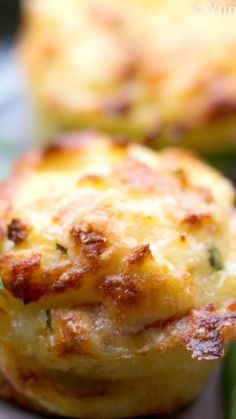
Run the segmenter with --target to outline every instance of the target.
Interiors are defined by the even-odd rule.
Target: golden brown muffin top
[[[137,145],[129,145],[124,141],[115,141],[95,132],[85,132],[78,134],[69,134],[42,151],[30,152],[18,162],[12,178],[1,187],[0,200],[1,215],[0,224],[1,240],[0,275],[6,292],[26,304],[55,307],[59,304],[67,308],[103,305],[120,331],[135,333],[153,324],[161,324],[187,315],[192,309],[204,307],[213,302],[217,308],[223,309],[234,301],[235,255],[232,238],[235,233],[235,221],[233,215],[233,205],[234,193],[231,184],[219,174],[188,152],[172,149],[168,149],[157,153]]]

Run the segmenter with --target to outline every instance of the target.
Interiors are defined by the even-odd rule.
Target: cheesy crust
[[[170,412],[195,398],[218,359],[224,355],[225,344],[236,336],[235,242],[236,220],[233,206],[234,191],[229,181],[188,152],[175,149],[167,149],[157,153],[143,147],[90,131],[67,134],[44,149],[28,153],[17,163],[13,176],[0,187],[0,275],[2,284],[0,292],[0,365],[7,384],[2,387],[1,394],[38,410],[74,418],[127,417]]]
[[[66,128],[97,127],[112,132],[121,133],[151,146],[158,147],[162,145],[179,143],[212,153],[226,149],[235,149],[236,71],[236,46],[235,27],[236,11],[227,7],[228,1],[220,0],[215,3],[217,7],[212,11],[212,5],[206,0],[200,1],[198,10],[196,0],[167,0],[161,1],[147,0],[117,0],[112,2],[107,0],[53,0],[24,0],[22,31],[20,41],[20,51],[28,72],[41,116],[41,128],[48,139],[48,131],[57,132]]]

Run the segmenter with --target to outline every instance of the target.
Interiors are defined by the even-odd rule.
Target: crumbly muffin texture
[[[131,145],[95,132],[87,131],[60,138],[42,151],[29,152],[17,164],[11,178],[0,187],[0,273],[1,279],[0,302],[0,363],[8,388],[2,387],[2,394],[44,411],[75,418],[126,417],[172,411],[196,397],[217,359],[223,356],[225,344],[235,336],[236,306],[235,274],[236,270],[235,243],[236,222],[233,205],[234,195],[232,185],[217,172],[188,152],[175,149],[167,149],[157,153],[138,145]]]

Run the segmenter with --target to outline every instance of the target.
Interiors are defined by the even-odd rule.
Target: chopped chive
[[[0,290],[3,290],[4,288],[4,286],[2,278],[0,276]]]
[[[52,320],[51,311],[52,310],[48,309],[46,311],[46,323],[49,330],[51,331],[53,330],[52,327]]]
[[[175,170],[174,173],[176,176],[186,176],[186,173],[184,169],[183,168],[179,168]]]
[[[56,243],[56,249],[59,250],[64,253],[67,253],[67,249],[62,245],[60,243]]]
[[[212,246],[208,249],[209,257],[209,263],[211,267],[218,271],[218,270],[222,270],[224,266],[223,267],[223,262],[221,253],[220,253],[219,249],[213,246]]]

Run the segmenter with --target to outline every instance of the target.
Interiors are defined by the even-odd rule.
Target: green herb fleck
[[[209,257],[209,263],[211,266],[213,268],[218,271],[218,270],[222,270],[224,266],[223,267],[223,262],[221,253],[220,253],[219,249],[213,246],[208,249]]]
[[[175,170],[174,173],[176,176],[186,176],[186,173],[184,169],[183,168],[179,168]]]
[[[49,330],[51,331],[53,330],[52,327],[52,318],[51,311],[52,310],[48,309],[46,311],[46,323]]]
[[[225,419],[234,419],[236,410],[236,400],[235,396],[236,392],[236,341],[233,341],[229,346],[226,351],[223,364],[222,379],[222,385],[224,416]]]
[[[56,243],[56,249],[64,253],[67,253],[67,249],[62,245],[60,243]]]
[[[0,276],[0,290],[3,290],[4,288],[4,286],[2,278]]]

